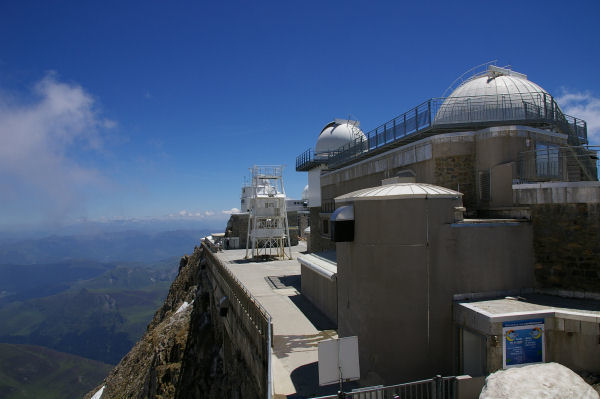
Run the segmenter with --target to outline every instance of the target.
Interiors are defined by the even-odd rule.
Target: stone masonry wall
[[[542,288],[554,288],[579,291],[600,292],[600,204],[547,204],[531,206],[532,213],[535,257],[536,258],[535,269],[536,284]]]
[[[435,180],[434,184],[454,190],[458,189],[464,194],[463,199],[463,205],[469,209],[474,210],[477,203],[475,178],[474,161],[473,155],[457,155],[453,156],[435,158],[435,170],[434,174]]]
[[[239,214],[232,214],[227,224],[225,235],[227,237],[239,237],[240,248],[244,248],[246,247],[248,228],[248,213],[241,213]]]
[[[318,252],[328,250],[335,249],[335,243],[328,238],[322,236],[321,230],[322,220],[319,214],[321,209],[320,207],[310,208],[310,224],[311,228],[310,241],[310,252]]]
[[[157,311],[142,338],[110,373],[100,385],[85,395],[83,399],[89,399],[103,386],[102,399],[183,399],[260,398],[264,397],[241,354],[240,348],[233,348],[224,331],[223,320],[210,297],[215,291],[206,263],[203,248],[196,247],[193,254],[181,259],[178,275],[172,284],[164,303]]]

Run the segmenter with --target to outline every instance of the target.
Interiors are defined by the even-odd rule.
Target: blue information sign
[[[533,363],[545,362],[545,347],[544,324],[544,319],[535,319],[531,320],[522,320],[503,322],[503,364],[504,368]]]

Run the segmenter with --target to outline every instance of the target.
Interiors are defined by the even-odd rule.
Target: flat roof
[[[552,295],[536,293],[530,293],[523,296],[509,296],[500,298],[485,300],[461,301],[457,303],[457,307],[470,313],[475,313],[485,318],[491,323],[522,319],[530,317],[555,317],[596,323],[600,323],[600,300],[580,298],[568,298]]]
[[[274,396],[303,397],[310,397],[334,394],[338,390],[336,385],[320,387],[317,379],[318,343],[322,340],[337,338],[335,327],[320,310],[301,294],[300,289],[301,266],[297,259],[298,255],[305,256],[306,245],[302,242],[292,248],[293,259],[260,261],[251,259],[245,260],[246,249],[236,249],[226,250],[215,253],[225,266],[246,288],[260,303],[272,317],[273,329],[272,371]]]
[[[309,268],[315,272],[329,279],[334,279],[337,274],[336,251],[325,251],[327,252],[302,254],[304,255],[297,257],[299,263]]]

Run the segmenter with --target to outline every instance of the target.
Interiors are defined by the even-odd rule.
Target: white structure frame
[[[254,165],[251,171],[252,180],[248,226],[248,232],[245,258],[248,259],[250,250],[253,258],[264,256],[273,256],[279,259],[292,258],[290,237],[286,206],[286,198],[282,176],[283,166],[279,165],[273,166],[260,166]],[[285,242],[287,238],[288,250],[286,254]]]

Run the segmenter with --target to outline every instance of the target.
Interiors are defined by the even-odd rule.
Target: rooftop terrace
[[[245,249],[223,251],[214,253],[272,317],[273,331],[272,372],[274,397],[308,397],[336,393],[337,386],[318,387],[318,342],[327,339],[337,338],[337,333],[325,316],[300,293],[300,265],[295,258],[307,249],[302,242],[298,246],[292,247],[293,260],[263,261],[254,261],[244,260]]]
[[[511,125],[525,125],[546,128],[552,128],[568,135],[570,145],[587,144],[587,126],[585,121],[562,113],[554,98],[546,93],[540,92],[531,94],[528,99],[512,94],[505,95],[432,98],[391,120],[366,133],[366,139],[359,138],[327,154],[315,154],[313,149],[308,149],[296,158],[296,171],[307,171],[319,165],[325,165],[330,169],[336,169],[351,163],[409,143],[430,136],[450,132],[481,129],[492,126]]]

